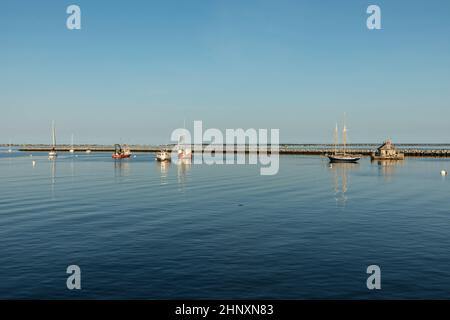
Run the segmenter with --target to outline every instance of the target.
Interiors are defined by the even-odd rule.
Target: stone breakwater
[[[410,157],[450,157],[450,145],[439,145],[439,147],[431,145],[408,145],[405,148],[399,147],[399,151]],[[334,152],[333,146],[329,145],[308,145],[280,145],[278,150],[279,154],[294,155],[324,155]],[[130,147],[132,152],[151,152],[157,152],[161,150],[171,150],[174,145],[131,145]],[[350,154],[359,154],[365,156],[369,156],[375,149],[376,145],[366,144],[348,146],[350,147],[345,151]],[[265,148],[261,150],[256,147],[240,146],[230,147],[217,148],[216,152],[252,153],[265,152]],[[75,152],[84,152],[87,150],[94,152],[114,152],[114,146],[92,145],[78,145],[74,147]],[[51,146],[47,145],[23,145],[18,148],[19,151],[28,152],[47,152],[51,150]],[[58,152],[69,152],[71,146],[65,145],[61,145],[56,147]],[[198,146],[192,148],[194,153],[203,150]],[[278,152],[275,150],[271,150],[270,146],[267,147],[268,152]]]

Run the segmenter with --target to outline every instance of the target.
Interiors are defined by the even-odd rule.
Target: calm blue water
[[[0,150],[0,298],[151,298],[155,299],[196,298],[281,298],[294,299],[317,298],[450,298],[450,179],[439,176],[442,169],[450,170],[450,161],[445,159],[408,159],[398,164],[372,163],[366,158],[356,165],[329,165],[323,158],[308,156],[281,156],[280,173],[275,176],[260,176],[258,166],[218,165],[162,165],[154,161],[153,154],[138,154],[135,159],[114,162],[108,154],[77,155],[61,154],[56,162],[49,162],[44,154],[6,153]],[[366,289],[366,267],[372,264],[380,265],[382,273],[382,290],[375,292]],[[80,265],[82,272],[82,291],[66,290],[66,267],[72,264]]]

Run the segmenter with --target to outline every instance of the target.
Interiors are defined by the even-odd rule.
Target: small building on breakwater
[[[387,140],[379,147],[378,147],[376,151],[371,153],[371,159],[374,160],[403,160],[405,156],[404,157],[404,153],[400,152],[392,143],[391,140]]]

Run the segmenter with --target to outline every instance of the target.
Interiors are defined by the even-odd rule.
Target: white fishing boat
[[[338,127],[336,123],[336,129],[335,127],[334,138],[334,146],[335,146],[333,154],[328,154],[327,156],[331,162],[355,163],[359,161],[361,158],[361,156],[347,153],[346,147],[347,141],[347,129],[345,123],[344,124],[342,135],[343,142],[341,151],[338,148]]]
[[[49,159],[52,160],[56,159],[57,155],[56,146],[56,135],[55,124],[53,120],[52,125],[52,146],[51,150],[48,155]]]
[[[71,149],[69,151],[70,153],[74,153],[75,152],[74,147],[74,136],[72,133],[71,140]]]
[[[162,150],[156,154],[156,160],[159,161],[163,162],[167,161],[171,161],[171,154],[169,152]]]

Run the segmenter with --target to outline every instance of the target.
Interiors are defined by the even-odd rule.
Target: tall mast
[[[338,125],[336,122],[336,126],[334,132],[334,151],[336,155],[337,153],[338,137]]]
[[[342,136],[343,142],[343,150],[344,156],[346,152],[347,136],[346,119],[346,114],[344,111],[344,119],[343,134],[343,138]]]
[[[56,138],[55,127],[55,123],[56,122],[52,121],[52,143],[54,148],[56,145]]]
[[[179,148],[181,148],[181,151],[182,149],[184,153],[185,147],[185,136],[183,135],[182,134],[179,138]],[[186,129],[186,122],[184,118],[183,125],[183,129]]]
[[[345,154],[346,150],[346,146],[347,140],[346,142],[347,138],[346,140],[347,133],[347,129],[345,125],[344,124],[343,133],[343,153]]]

